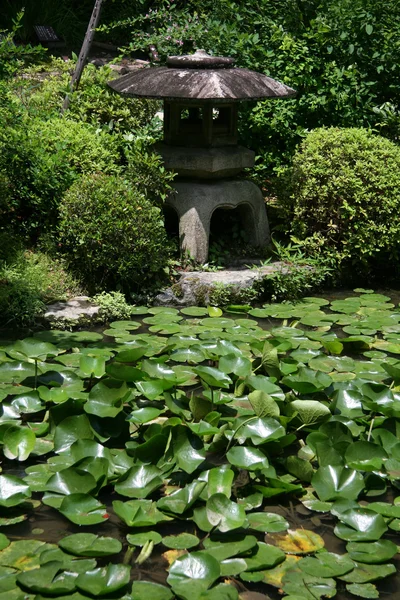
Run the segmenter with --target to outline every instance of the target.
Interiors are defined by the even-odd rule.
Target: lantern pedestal
[[[253,182],[242,180],[221,180],[216,182],[201,182],[175,181],[174,186],[175,192],[166,200],[166,204],[175,210],[179,219],[179,235],[182,252],[199,263],[205,263],[208,257],[210,225],[212,214],[218,208],[232,209],[239,208],[242,213],[243,228],[251,241],[251,245],[255,247],[265,247],[270,241],[269,226],[263,198],[261,191]]]

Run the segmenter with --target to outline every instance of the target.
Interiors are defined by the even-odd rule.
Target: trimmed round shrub
[[[166,265],[169,253],[162,215],[160,209],[154,206],[131,184],[120,177],[102,174],[84,176],[73,184],[64,196],[60,206],[60,239],[63,251],[66,253],[71,266],[83,279],[85,284],[92,292],[104,289],[121,289],[127,292],[145,288],[156,283],[156,277]]]
[[[320,128],[313,131],[305,139],[294,157],[290,178],[290,186],[292,218],[292,234],[304,242],[306,248],[330,259],[332,263],[343,269],[347,267],[370,268],[389,259],[398,260],[400,237],[400,148],[390,141],[363,129]]]

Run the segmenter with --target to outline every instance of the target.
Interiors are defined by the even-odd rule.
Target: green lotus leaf
[[[162,471],[153,465],[138,465],[130,468],[118,481],[115,485],[115,491],[123,496],[126,496],[130,498],[144,498],[163,485]]]
[[[36,437],[33,431],[26,427],[21,427],[16,425],[8,427],[3,437],[3,452],[6,457],[11,460],[16,459],[19,461],[24,461],[28,458],[35,446]]]
[[[0,552],[0,567],[8,567],[22,571],[27,571],[33,569],[37,569],[40,565],[41,552],[50,549],[56,549],[57,546],[36,540],[25,539],[23,540],[11,542],[7,547]]]
[[[155,419],[164,411],[158,409],[154,407],[144,407],[133,411],[129,416],[127,420],[138,425],[146,423]]]
[[[153,582],[145,581],[134,581],[132,585],[131,596],[131,600],[149,600],[150,597],[153,600],[172,600],[174,596],[170,589],[162,585]]]
[[[39,397],[38,391],[31,391],[31,392],[20,394],[15,395],[11,402],[11,406],[16,409],[19,413],[26,414],[30,414],[34,413],[39,412],[45,408],[45,406]]]
[[[219,529],[219,531],[224,532],[242,527],[246,519],[246,514],[243,507],[228,499],[224,493],[216,493],[208,498],[206,505],[207,518],[211,524]]]
[[[331,598],[336,595],[336,583],[334,579],[330,578],[322,578],[315,576],[309,575],[298,570],[286,572],[283,578],[282,588],[286,594],[291,595],[296,598],[303,598],[306,600],[316,600],[324,597]]]
[[[285,401],[285,396],[281,388],[272,382],[268,377],[260,375],[252,375],[246,379],[246,383],[251,389],[255,390],[259,390],[264,392],[270,396],[275,400]]]
[[[89,418],[84,413],[79,415],[74,415],[66,418],[59,423],[56,427],[54,435],[54,448],[55,452],[60,453],[67,451],[75,441],[85,439],[94,439],[94,434],[90,424]]]
[[[209,386],[214,387],[228,389],[232,383],[231,378],[220,370],[213,367],[197,367],[193,369],[196,374]]]
[[[325,501],[331,501],[339,498],[356,499],[364,487],[364,481],[362,475],[356,471],[343,466],[323,466],[318,469],[314,475],[311,482],[320,500]]]
[[[374,565],[370,564],[356,563],[354,570],[340,577],[341,580],[350,583],[357,583],[362,584],[380,580],[385,578],[392,574],[396,573],[396,568],[392,563],[386,564]]]
[[[324,390],[330,386],[332,382],[331,377],[325,373],[315,371],[306,367],[300,367],[297,373],[283,377],[282,383],[288,387],[302,394],[309,394]]]
[[[50,343],[43,342],[35,338],[25,338],[25,339],[16,341],[7,352],[10,356],[18,358],[22,355],[22,356],[34,359],[41,359],[43,360],[49,356],[55,356],[60,353],[57,347]]]
[[[218,493],[222,493],[228,498],[230,498],[232,493],[232,486],[235,474],[229,467],[229,465],[222,465],[224,466],[214,468],[202,474],[201,479],[206,479],[208,484],[206,490],[205,489],[206,494],[202,494],[205,500],[214,494]]]
[[[346,585],[346,590],[353,595],[363,598],[371,599],[375,599],[379,598],[380,594],[375,585],[370,583],[364,584],[350,584]]]
[[[253,548],[251,555],[246,557],[247,569],[249,571],[259,571],[265,569],[273,568],[285,560],[285,553],[277,547],[262,542],[258,542],[255,548]]]
[[[76,585],[78,589],[95,597],[108,595],[112,595],[113,593],[126,587],[130,580],[130,574],[131,568],[129,565],[121,564],[109,564],[109,566],[97,568],[79,575],[76,580]]]
[[[384,449],[380,446],[371,442],[363,441],[356,441],[347,448],[345,455],[345,460],[348,466],[353,469],[365,471],[375,471],[380,469],[385,458],[389,458]]]
[[[127,534],[126,538],[129,545],[142,547],[151,541],[154,545],[159,544],[162,540],[162,536],[158,532],[154,531],[150,531],[146,532],[133,534]]]
[[[45,487],[46,491],[68,496],[68,495],[80,493],[86,494],[92,491],[96,488],[96,480],[91,474],[80,470],[74,467],[69,467],[52,475],[48,480]]]
[[[125,522],[128,527],[151,527],[162,521],[168,521],[172,519],[165,515],[156,508],[156,503],[149,500],[132,500],[127,502],[113,501],[113,507],[114,511],[121,520]]]
[[[20,383],[27,378],[35,376],[35,365],[31,363],[25,362],[12,361],[0,364],[0,382],[9,384],[10,383]]]
[[[220,562],[229,558],[242,555],[246,553],[250,550],[256,547],[257,539],[255,536],[251,535],[232,533],[225,533],[224,535],[218,534],[212,534],[211,536],[204,539],[203,544],[208,554],[212,555]]]
[[[6,475],[0,474],[0,507],[5,507],[7,508],[19,505],[27,499],[31,497],[31,493],[28,485],[20,478],[10,475]]]
[[[123,406],[129,397],[131,393],[125,383],[115,385],[115,383],[110,381],[105,382],[103,381],[96,384],[89,393],[88,399],[84,406],[85,412],[101,417],[114,417],[123,410]]]
[[[350,542],[345,546],[350,558],[358,563],[377,564],[381,564],[390,560],[397,554],[398,550],[397,546],[389,540],[384,539],[373,542]]]
[[[251,361],[243,356],[238,356],[234,354],[228,354],[223,356],[222,356],[219,362],[219,369],[224,373],[237,375],[239,377],[246,377],[250,375],[252,371],[252,365]]]
[[[200,542],[199,538],[193,534],[185,533],[180,533],[182,534],[165,536],[162,540],[163,545],[169,548],[174,549],[188,549],[197,546]]]
[[[235,576],[247,570],[247,564],[244,558],[232,558],[223,561],[220,563],[221,573],[221,577],[231,577]]]
[[[193,552],[177,558],[170,567],[169,574],[167,580],[173,591],[177,596],[186,600],[198,600],[202,593],[208,589],[220,576],[220,566],[217,560],[206,552]]]
[[[96,567],[96,560],[92,559],[79,559],[75,556],[68,554],[58,547],[51,547],[53,548],[45,549],[40,552],[40,565],[42,566],[50,562],[57,561],[61,563],[63,571],[69,571],[76,574],[83,573]]]
[[[247,515],[248,522],[249,524],[249,528],[254,530],[261,531],[267,533],[273,533],[285,531],[289,528],[289,524],[284,517],[280,515],[275,513],[263,512],[257,513],[251,513]]]
[[[189,363],[195,364],[203,362],[206,358],[200,346],[194,345],[186,348],[179,348],[173,351],[170,356],[171,360],[176,362]]]
[[[229,462],[240,469],[247,469],[251,471],[268,468],[269,464],[268,458],[266,456],[261,450],[252,447],[238,446],[237,447],[231,448],[226,455]]]
[[[92,377],[101,378],[105,373],[105,359],[102,357],[97,357],[86,355],[82,355],[80,359],[79,366],[79,370],[80,374],[84,377]]]
[[[202,307],[190,306],[192,307],[183,308],[179,311],[183,314],[187,316],[196,317],[200,317],[205,315],[208,314],[208,310],[206,308]],[[222,310],[221,313],[219,314],[222,314]]]
[[[245,439],[250,438],[254,445],[260,445],[264,443],[277,440],[285,435],[285,429],[278,421],[272,418],[267,417],[265,418],[256,418],[247,423],[237,431],[235,438],[243,438]]]
[[[302,424],[307,425],[312,425],[327,419],[331,416],[330,409],[326,405],[321,402],[310,400],[293,400],[288,406],[289,414],[295,414]]]
[[[42,593],[52,595],[61,596],[68,593],[73,592],[76,588],[75,582],[77,578],[76,573],[66,572],[62,571],[63,564],[58,561],[52,561],[39,568],[24,572],[17,575],[17,582],[30,591],[37,593]]]
[[[387,531],[387,527],[384,518],[379,514],[367,509],[359,508],[352,508],[343,512],[339,515],[340,521],[336,526],[334,531],[338,538],[348,541],[377,541]]]
[[[140,381],[143,377],[143,372],[139,369],[121,362],[114,362],[107,365],[105,370],[107,375],[118,381],[133,382]]]
[[[245,496],[241,497],[237,499],[238,503],[243,506],[246,512],[258,508],[262,505],[263,501],[263,495],[259,492],[255,492]]]
[[[100,502],[88,494],[84,493],[74,493],[64,498],[60,506],[59,511],[68,519],[72,522],[78,525],[93,525],[101,523],[110,518],[106,511],[106,507]]]
[[[306,460],[301,459],[297,456],[288,456],[285,462],[287,470],[290,474],[294,476],[301,481],[307,482],[311,482],[314,472],[312,465]]]
[[[344,555],[340,555],[328,552],[323,552],[314,557],[304,557],[298,564],[300,569],[309,575],[313,575],[318,574],[318,576],[323,578],[328,577],[335,577],[343,575],[353,570],[355,566],[353,561]]]
[[[249,394],[248,397],[254,411],[258,417],[278,417],[280,414],[280,410],[279,406],[272,396],[261,390],[255,390]]]
[[[95,557],[108,556],[114,554],[118,554],[122,549],[122,544],[116,539],[109,537],[100,537],[97,535],[90,533],[78,533],[66,537],[60,540],[59,545],[65,551],[76,556]]]
[[[198,423],[188,423],[190,430],[198,436],[201,437],[208,436],[212,436],[220,433],[220,430],[216,427],[213,426],[207,422],[202,420]]]
[[[185,472],[190,474],[194,472],[204,460],[206,455],[205,450],[201,441],[199,438],[183,427],[179,427],[173,441],[173,449],[175,458],[179,467],[185,471]]]
[[[176,514],[183,514],[187,509],[191,507],[198,498],[206,486],[206,482],[196,480],[182,488],[173,492],[169,495],[162,498],[157,502],[157,506],[160,510],[170,512]]]
[[[0,533],[0,551],[1,551],[10,545],[10,540],[2,533]]]

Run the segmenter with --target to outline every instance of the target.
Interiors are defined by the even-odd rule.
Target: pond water
[[[112,323],[104,332],[38,332],[24,342],[6,340],[0,344],[0,393],[3,400],[0,433],[4,455],[2,475],[13,476],[25,490],[5,490],[6,479],[0,485],[0,531],[13,541],[32,539],[57,544],[69,535],[86,532],[119,540],[123,549],[111,557],[96,555],[98,567],[130,561],[130,581],[148,581],[163,585],[160,598],[170,598],[168,584],[179,598],[196,600],[194,589],[182,587],[168,573],[167,537],[189,532],[199,539],[187,553],[206,557],[221,536],[230,541],[232,534],[253,535],[262,546],[227,554],[240,560],[213,579],[193,574],[206,599],[235,599],[221,586],[213,597],[215,586],[229,581],[242,598],[282,598],[283,591],[293,600],[334,596],[340,600],[358,598],[399,598],[399,575],[389,575],[392,564],[399,571],[399,555],[389,549],[397,544],[400,521],[400,442],[400,393],[400,313],[389,295],[362,290],[354,294],[338,293],[334,299],[309,298],[298,304],[284,303],[246,311],[233,307],[227,313],[197,308],[186,310],[138,308],[136,320]],[[143,549],[127,542],[129,533],[156,531],[166,541],[155,545],[145,562],[135,562]],[[272,555],[285,548],[274,564],[295,555],[300,558],[277,586],[271,585]],[[317,536],[302,554],[287,546],[287,528],[296,537],[303,531]],[[17,583],[10,598],[34,597],[37,590]],[[0,553],[0,600],[5,599],[1,569],[10,568],[5,548]],[[121,586],[111,597],[139,599],[146,597]],[[96,596],[96,584],[88,590],[83,582],[73,599]],[[341,573],[339,563],[348,553],[359,562]],[[130,502],[141,504],[142,517],[124,511]],[[323,549],[329,553],[331,577],[326,576]],[[101,503],[84,511],[78,507],[89,499]],[[316,556],[312,575],[305,556]],[[359,543],[366,545],[367,559],[362,563]],[[385,558],[379,558],[380,540],[384,540]],[[183,558],[175,555],[175,563],[186,569]],[[92,526],[87,524],[86,515],[95,515]],[[24,503],[32,493],[34,508]],[[52,596],[43,589],[39,598]],[[259,513],[269,514],[265,523]],[[21,570],[18,560],[11,568]],[[6,524],[12,518],[25,520]]]

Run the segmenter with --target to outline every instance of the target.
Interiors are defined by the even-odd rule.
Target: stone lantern
[[[274,98],[291,97],[297,94],[294,90],[264,75],[247,69],[235,68],[233,58],[209,56],[204,50],[198,50],[193,55],[168,57],[166,67],[147,68],[131,73],[109,82],[110,87],[119,93],[138,98],[164,99],[164,141],[155,147],[163,158],[166,168],[175,170],[174,192],[165,202],[176,211],[179,218],[179,230],[181,251],[200,263],[206,262],[208,257],[210,223],[213,212],[219,208],[231,209],[240,207],[243,227],[252,245],[260,248],[270,242],[269,226],[263,197],[259,188],[253,182],[235,178],[243,169],[254,166],[254,152],[238,145],[237,123],[238,119],[238,105],[240,101]]]

